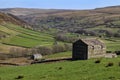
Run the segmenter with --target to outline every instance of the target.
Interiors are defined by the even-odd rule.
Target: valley
[[[45,9],[23,8],[12,8],[0,9],[0,80],[40,80],[82,80],[119,80],[120,78],[119,76],[120,72],[119,73],[120,67],[120,58],[119,54],[120,50],[120,6],[111,6],[113,7],[95,8],[97,9],[87,10],[76,10],[54,9]],[[105,43],[106,48],[106,52],[107,54],[112,53],[114,54],[119,53],[116,57],[112,56],[112,58],[94,58],[86,60],[72,60],[72,45],[76,40],[81,39],[85,39],[87,38],[94,38],[99,39]],[[39,59],[35,59],[31,58],[36,54],[41,54],[43,58]],[[101,46],[96,45],[99,47],[97,48],[101,48]],[[92,49],[94,50],[94,46]]]
[[[41,30],[41,31],[45,30],[49,30],[51,28],[55,28],[61,31],[76,33],[83,35],[96,36],[114,37],[120,37],[119,30],[120,32],[120,14],[119,16],[120,11],[120,9],[119,11],[120,6],[114,6],[112,7],[96,8],[97,9],[87,10],[72,10],[52,9],[46,10],[48,9],[36,9],[18,8],[14,9],[16,8],[4,9],[0,11],[7,13],[10,13],[17,16],[18,17],[27,22],[30,23],[35,30]],[[20,16],[18,13],[21,13]],[[14,13],[15,11],[16,13]]]

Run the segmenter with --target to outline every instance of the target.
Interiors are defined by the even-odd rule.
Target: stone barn
[[[81,40],[77,40],[77,41],[73,43],[72,58],[74,60],[86,60],[90,58],[104,57],[106,53],[106,48],[105,44],[101,41],[97,39],[79,39]]]

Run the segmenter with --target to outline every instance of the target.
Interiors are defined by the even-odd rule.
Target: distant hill
[[[7,8],[3,9],[0,9],[1,12],[9,13],[13,14],[17,16],[18,16],[22,15],[21,16],[25,15],[23,16],[27,15],[38,14],[36,13],[40,14],[43,14],[48,13],[46,14],[59,13],[69,11],[69,10],[57,9],[39,9],[35,8],[37,9],[31,8]],[[70,11],[71,11],[72,10],[70,10]]]
[[[40,29],[44,27],[51,28],[56,28],[60,30],[76,33],[78,33],[84,35],[102,36],[106,36],[110,37],[114,36],[115,37],[120,37],[120,6],[110,6],[112,7],[99,8],[91,10],[61,10],[47,9],[49,10],[41,9],[27,9],[21,8],[1,9],[2,12],[9,13],[16,15],[20,18],[29,23],[31,23],[32,26],[33,24],[33,28]]]
[[[25,22],[25,21],[20,19],[12,14],[6,13],[0,13],[0,24],[4,24],[9,23],[21,26],[21,27],[25,27],[28,28],[26,27],[30,28],[29,24]]]

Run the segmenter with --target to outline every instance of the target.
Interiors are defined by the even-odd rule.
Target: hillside
[[[8,13],[0,13],[0,24],[10,23],[21,26],[21,27],[28,28],[32,28],[28,25],[29,24],[24,21],[13,15]]]
[[[99,8],[91,10],[54,10],[36,9],[27,9],[25,8],[21,9],[17,8],[9,9],[2,9],[3,12],[8,12],[18,16],[20,18],[26,21],[27,22],[31,23],[32,26],[33,24],[33,28],[36,29],[49,28],[56,28],[65,31],[77,33],[84,35],[101,36],[116,37],[120,37],[120,6],[113,6],[111,7]]]
[[[80,37],[88,35],[86,36],[90,36],[109,37],[119,37],[114,39],[120,40],[118,39],[120,36],[120,6],[113,6],[111,7],[99,8],[91,10],[70,10],[44,9],[34,9],[20,8],[16,8],[0,9],[1,12],[8,13],[10,13],[6,15],[10,16],[11,13],[15,15],[21,19],[25,21],[25,22],[17,22],[13,19],[10,20],[11,22],[15,24],[15,26],[14,27],[10,25],[6,24],[3,26],[10,26],[9,29],[10,27],[13,31],[15,31],[15,34],[19,32],[21,34],[25,33],[24,36],[22,35],[22,39],[25,38],[29,39],[30,40],[32,39],[31,44],[27,45],[26,44],[28,43],[22,44],[20,42],[16,42],[15,44],[14,40],[19,41],[15,39],[17,38],[12,38],[14,39],[12,43],[11,41],[13,40],[11,38],[8,42],[8,38],[7,40],[3,40],[3,43],[8,44],[17,45],[27,47],[32,47],[39,43],[39,41],[38,40],[36,44],[37,37],[35,35],[34,37],[30,35],[33,34],[34,32],[33,30],[26,31],[26,29],[20,27],[16,27],[16,25],[17,23],[19,26],[23,26],[20,24],[28,23],[31,25],[34,30],[39,30],[43,31],[39,33],[37,32],[36,31],[35,33],[39,34],[37,36],[42,35],[40,36],[45,36],[44,35],[44,29],[46,31],[45,35],[47,35],[46,37],[45,40],[40,37],[39,38],[40,40],[44,42],[45,41],[45,43],[49,43],[49,42],[46,42],[48,36],[49,38],[50,38],[50,45],[51,44],[54,42],[54,39],[52,35],[51,39],[48,34],[52,33],[49,31],[53,29],[50,28],[55,28],[61,31],[62,33],[65,32],[79,33],[80,35]],[[15,29],[17,28],[18,31],[14,30],[13,29],[13,28]],[[5,33],[3,34],[8,34],[8,32],[3,32]],[[29,35],[30,34],[28,38],[28,31],[29,33],[30,31]],[[65,39],[68,37],[62,37]],[[43,44],[44,46],[44,43],[41,43],[41,45]],[[2,32],[0,32],[2,34],[4,33]],[[59,37],[59,33],[58,36],[56,37]],[[11,16],[12,18],[13,16],[13,15]],[[33,33],[31,33],[31,31],[33,32]],[[19,36],[20,38],[21,36],[21,35]],[[8,20],[4,21],[5,22]],[[21,21],[20,19],[19,21]],[[56,31],[55,29],[54,31]],[[63,33],[62,35],[64,35]],[[18,38],[18,36],[16,37]],[[62,41],[64,41],[63,39]],[[34,42],[35,40],[35,44]],[[18,29],[19,28],[21,29]]]
[[[52,36],[46,33],[34,31],[31,29],[29,28],[31,28],[28,24],[14,16],[14,17],[9,14],[0,13],[0,53],[5,53],[3,52],[8,53],[11,48],[14,47],[29,48],[40,45],[49,45],[53,44],[54,38],[53,40]],[[27,28],[29,29],[26,29]]]
[[[112,7],[100,8],[92,10],[56,10],[52,9],[52,10],[37,9],[15,8],[4,9],[0,9],[0,64],[0,80],[120,80],[120,56],[116,57],[112,56],[114,58],[102,58],[83,60],[76,60],[76,61],[71,59],[72,55],[72,51],[70,51],[72,48],[71,43],[77,39],[82,38],[94,38],[101,39],[105,44],[107,48],[107,52],[110,53],[120,52],[120,6],[114,6]],[[32,60],[31,57],[32,54],[38,54],[38,53],[42,54],[43,58],[39,60],[37,59]],[[75,34],[75,33],[79,33],[80,34]],[[94,50],[97,51],[97,49]]]

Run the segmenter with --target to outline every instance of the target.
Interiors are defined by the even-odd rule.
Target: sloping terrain
[[[19,66],[5,67],[1,67],[4,66],[0,64],[0,80],[17,80],[15,79],[22,80],[119,80],[120,78],[120,58],[118,55],[118,58],[107,59],[107,58],[92,59],[81,61],[83,60],[77,61],[71,61],[73,60],[55,62],[51,63],[36,64],[25,66]],[[83,35],[91,35],[90,32],[88,34],[88,30],[94,32],[102,33],[102,35],[106,36],[106,30],[109,31],[109,30],[113,33],[119,32],[119,14],[113,13],[111,14],[112,11],[108,14],[109,8],[105,8],[108,10],[104,10],[102,7],[102,9],[98,9],[90,11],[86,10],[87,11],[68,11],[59,13],[43,14],[42,15],[38,13],[33,14],[24,13],[20,14],[19,18],[23,19],[28,22],[34,24],[33,28],[41,29],[41,27],[51,27],[56,28],[61,30],[65,30],[71,32],[79,33]],[[20,20],[13,17],[7,14],[0,13],[3,16],[0,16],[0,52],[6,51],[13,46],[16,47],[30,48],[38,45],[42,45],[46,46],[51,45],[55,41],[52,35],[50,35],[50,32],[45,33],[43,32],[38,32],[28,28],[32,28],[25,25],[28,25],[26,24],[24,25]],[[119,46],[120,40],[120,38],[102,38],[106,44],[109,51],[114,51],[119,50],[120,44]],[[44,57],[45,59],[54,58],[71,57],[71,52],[63,52],[65,53],[61,53],[47,56]],[[5,62],[24,63],[22,62],[28,63],[28,59],[22,58],[13,58],[15,59],[11,59],[5,60]],[[118,11],[119,13],[119,9],[118,7]],[[101,31],[99,32],[99,30],[103,30]],[[114,12],[117,11],[116,9]],[[118,25],[113,25],[116,24]]]
[[[0,24],[4,24],[2,23],[6,24],[4,23],[10,23],[21,26],[22,27],[26,27],[30,28],[30,26],[24,21],[13,15],[8,13],[0,13]]]
[[[27,25],[26,22],[30,23],[32,26],[32,29],[39,30],[48,30],[51,28],[55,28],[60,30],[64,32],[65,31],[74,33],[78,33],[82,35],[82,36],[86,35],[88,36],[111,37],[119,37],[114,39],[118,39],[120,36],[120,6],[112,6],[114,7],[96,8],[98,9],[88,10],[64,10],[46,9],[48,10],[42,9],[33,9],[19,8],[1,9],[0,10],[1,12],[8,13],[12,13],[7,15],[15,18],[13,19],[7,20],[3,20],[3,23],[6,22],[8,23],[6,24],[1,24],[1,30],[0,32],[1,36],[6,37],[3,35],[11,36],[10,34],[14,35],[14,36],[1,39],[2,43],[9,45],[14,45],[26,47],[32,47],[36,45],[46,45],[53,44],[51,43],[55,40],[48,34],[50,33],[49,31],[45,34],[43,33],[35,32],[32,30],[25,29],[20,27],[20,26],[24,26],[25,28],[31,28],[30,26],[25,26]],[[20,20],[16,22],[14,19],[16,19],[18,20],[18,18],[10,14],[14,14],[23,20],[25,21],[22,21]],[[12,21],[12,24],[8,22]],[[26,43],[27,40],[30,43]],[[8,19],[10,18],[6,18],[4,19]],[[117,41],[118,43],[120,42],[118,41]],[[112,50],[112,45],[111,48]],[[16,25],[17,23],[17,27]],[[48,40],[50,41],[47,41]]]
[[[20,47],[26,47],[24,48],[28,47],[29,48],[40,45],[50,45],[52,44],[54,40],[51,35],[50,35],[46,33],[38,32],[34,31],[31,29],[30,29],[31,27],[26,23],[18,19],[13,17],[13,16],[8,15],[10,14],[6,14],[0,13],[0,52],[5,52],[3,51],[8,52],[6,51],[10,49],[9,48],[13,46]],[[29,29],[26,29],[27,28]]]
[[[3,12],[8,12],[18,16],[20,18],[26,21],[27,22],[31,23],[32,26],[33,24],[33,28],[38,29],[49,27],[50,28],[55,28],[66,31],[71,32],[78,33],[84,35],[102,36],[115,37],[120,37],[120,6],[112,6],[114,7],[97,8],[98,9],[88,10],[53,10],[35,9],[19,9],[15,8],[11,9],[2,9]]]

